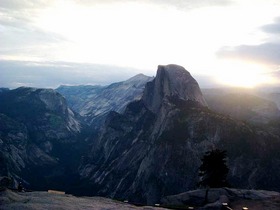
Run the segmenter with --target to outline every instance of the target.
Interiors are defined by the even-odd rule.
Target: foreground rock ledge
[[[175,208],[180,208],[188,206],[197,207],[194,209],[206,210],[210,209],[212,210],[216,210],[222,209],[222,204],[227,203],[233,209],[240,210],[244,207],[248,207],[251,210],[280,210],[280,193],[272,191],[256,190],[249,190],[226,188],[215,188],[213,189],[209,189],[207,202],[205,205],[205,200],[206,190],[202,189],[190,191],[176,195],[168,196],[162,199],[161,204],[166,207]]]
[[[205,205],[204,201],[205,197],[205,190],[196,190],[183,193],[176,195],[166,197],[162,199],[161,206],[165,206],[166,208],[147,206],[136,206],[122,202],[106,198],[98,197],[77,197],[70,195],[49,193],[47,192],[28,192],[20,193],[9,190],[4,190],[0,192],[0,209],[3,210],[17,209],[34,210],[43,210],[47,209],[58,210],[86,209],[101,210],[107,209],[114,210],[161,210],[169,208],[174,209],[188,209],[189,205],[195,207],[194,209],[201,210],[217,210],[222,209],[222,203],[227,202],[232,209],[236,210],[240,210],[245,206],[249,208],[249,210],[280,210],[280,193],[272,191],[256,190],[245,190],[225,188],[218,188],[216,189],[210,189],[208,195],[208,203]]]
[[[57,194],[45,192],[27,192],[19,193],[8,190],[0,191],[0,209],[3,210],[17,209],[32,210],[44,210],[48,209],[57,210],[85,210],[89,209],[94,210],[102,210],[106,209],[115,210],[153,210],[155,209],[160,210],[165,208],[153,207],[140,207],[128,204],[110,199],[99,197],[76,197],[71,195],[67,195]]]

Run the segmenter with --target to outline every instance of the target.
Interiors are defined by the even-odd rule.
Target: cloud
[[[277,18],[276,18],[274,23],[265,25],[260,28],[262,31],[266,33],[268,37],[265,42],[257,45],[242,45],[231,47],[226,46],[226,47],[221,48],[217,53],[218,57],[229,58],[252,61],[270,65],[280,65],[280,41],[279,37],[280,31],[280,17],[279,17]]]
[[[174,7],[181,10],[186,10],[203,7],[208,6],[226,6],[230,4],[232,4],[232,0],[198,0],[200,1],[194,0],[171,0],[173,1],[167,0],[142,0],[141,3],[152,4],[158,5],[159,6],[164,5]],[[111,0],[73,0],[77,3],[82,5],[91,6],[98,4],[122,3],[138,3],[141,1],[137,0],[117,0],[119,1]]]
[[[0,3],[0,9],[15,9],[19,10],[23,9],[34,8],[44,7],[54,1],[52,0],[47,0],[49,1],[41,0],[1,0]]]
[[[194,0],[172,0],[174,1],[166,0],[151,0],[153,1],[148,1],[158,4],[164,4],[170,6],[174,6],[179,9],[192,9],[201,7],[218,6],[226,6],[232,4],[232,1],[228,0],[202,0],[198,1]]]
[[[0,43],[0,59],[14,58],[17,57],[18,59],[25,58],[36,60],[41,60],[46,58],[52,60],[63,59],[67,56],[61,55],[62,50],[68,44],[69,48],[73,47],[76,43],[84,43],[86,39],[79,38],[83,34],[88,40],[89,43],[95,43],[96,38],[107,39],[105,45],[111,41],[125,36],[129,37],[126,41],[135,41],[132,39],[145,30],[141,30],[138,34],[136,30],[143,28],[147,29],[144,38],[152,30],[154,30],[159,26],[155,24],[153,28],[145,28],[146,24],[140,21],[146,18],[135,18],[135,20],[139,20],[139,26],[131,24],[126,28],[126,23],[131,23],[125,21],[127,18],[115,24],[116,25],[124,26],[124,30],[121,28],[118,32],[117,27],[111,27],[112,33],[109,27],[100,27],[103,20],[109,24],[115,20],[110,15],[102,16],[105,19],[91,25],[91,19],[86,19],[87,15],[80,19],[81,15],[76,19],[71,19],[65,22],[63,18],[63,7],[59,12],[62,16],[56,17],[55,13],[50,17],[56,18],[60,27],[56,27],[55,19],[50,19],[50,22],[45,25],[41,25],[40,15],[45,14],[49,14],[47,8],[56,8],[57,4],[61,3],[63,5],[63,1],[47,0],[0,0],[0,28],[1,40],[5,40]],[[215,5],[227,5],[231,0],[203,0],[199,1],[189,0],[143,0],[140,4],[151,4],[158,6],[162,6],[175,7],[181,9],[191,9],[199,7]],[[86,7],[94,6],[98,4],[113,4],[134,2],[139,4],[137,0],[81,0],[65,0],[65,6],[70,5],[68,9],[77,5],[82,5]],[[130,35],[124,32],[129,26],[132,30],[129,31]],[[77,30],[71,30],[70,24]],[[150,35],[147,39],[152,39],[154,35]],[[118,20],[122,20],[122,18],[114,18]],[[91,39],[88,38],[91,33],[92,35]],[[158,43],[158,39],[153,43]],[[49,23],[50,28],[46,27]],[[134,17],[130,18],[134,21]],[[80,21],[78,25],[76,21]],[[97,27],[96,31],[93,27]],[[74,22],[71,24],[71,20]]]
[[[265,25],[261,27],[262,30],[267,33],[276,34],[280,34],[280,17],[276,18],[274,23]]]
[[[55,52],[65,43],[69,41],[60,35],[42,30],[38,28],[31,28],[27,26],[22,25],[21,28],[17,28],[11,27],[6,26],[4,31],[0,31],[1,35],[1,40],[6,40],[0,43],[0,58],[13,57],[22,57],[20,58],[29,57],[40,58],[48,56],[49,58],[53,53],[51,52]],[[1,29],[1,22],[0,27]]]
[[[28,4],[24,2],[26,1],[19,2],[15,0],[10,0],[12,1],[6,0],[1,0],[0,3],[0,21],[1,31],[4,31],[12,29],[18,29],[18,30],[30,27],[30,22],[31,24],[35,15],[35,11],[37,7],[28,7]]]
[[[37,62],[15,61],[0,60],[0,87],[15,88],[22,86],[45,88],[56,88],[61,85],[107,85],[116,82],[123,81],[140,73],[148,74],[148,76],[155,76],[148,72],[144,72],[138,69],[123,67],[104,65],[81,63],[59,62]],[[202,88],[217,87],[217,85],[211,76],[193,75]],[[154,69],[154,73],[156,73],[156,69]]]
[[[176,7],[180,9],[191,9],[200,7],[211,6],[226,6],[230,4],[232,4],[233,0],[198,0],[200,1],[194,0],[171,0],[173,1],[167,0],[142,0],[141,3],[164,5],[172,6]],[[47,0],[49,1],[41,0],[1,0],[0,3],[0,9],[15,9],[17,10],[28,9],[37,8],[35,9],[47,7],[55,2],[55,0]],[[75,3],[80,5],[89,6],[93,6],[98,4],[125,3],[139,3],[139,1],[137,0],[117,0],[119,1],[113,0],[73,0],[71,1]],[[72,0],[69,0],[66,1],[70,1]]]
[[[273,72],[271,72],[271,75],[275,78],[277,78],[280,83],[280,69],[277,70]]]
[[[253,61],[263,63],[265,64],[280,65],[280,42],[270,43],[272,42],[268,42],[258,45],[242,45],[234,47],[224,47],[217,52],[218,57],[232,58]]]
[[[37,55],[38,53],[42,55],[42,50],[46,51],[53,47],[53,43],[60,44],[68,41],[60,35],[46,31],[49,29],[43,29],[36,27],[33,23],[36,16],[46,4],[44,1],[26,0],[0,0],[0,28],[1,40],[6,40],[1,42],[0,43],[0,58],[10,57],[17,56]]]
[[[17,88],[15,87],[23,86],[56,88],[60,85],[69,85],[92,84],[106,85],[118,81],[122,81],[127,79],[142,71],[135,69],[113,66],[82,63],[56,62],[38,62],[16,61],[10,61],[0,60],[0,87]]]

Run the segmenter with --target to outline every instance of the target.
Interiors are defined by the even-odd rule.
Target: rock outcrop
[[[198,84],[195,79],[191,75],[191,74],[182,67],[177,65],[171,65],[164,66],[158,66],[157,74],[155,79],[147,84],[143,97],[144,103],[149,110],[155,113],[157,113],[164,102],[170,98],[174,97],[181,100],[188,101],[188,100],[197,102],[204,106],[207,106],[206,102],[202,95],[201,91]]]
[[[20,209],[37,209],[68,210],[87,209],[102,210],[106,209],[115,210],[164,210],[165,208],[146,206],[141,207],[133,205],[119,201],[113,200],[107,198],[95,197],[77,197],[70,195],[64,195],[45,192],[31,192],[19,193],[13,192],[9,190],[0,191],[0,200],[1,210]]]
[[[243,207],[249,207],[249,209],[274,209],[276,210],[280,208],[279,202],[280,200],[280,194],[279,192],[259,190],[246,190],[242,189],[222,188],[215,188],[213,189],[209,189],[206,197],[206,189],[201,189],[182,193],[177,195],[167,196],[161,200],[161,205],[167,207],[178,208],[178,209],[187,207],[185,206],[195,207],[195,209],[208,210],[206,209],[216,210],[223,209],[222,207],[226,204],[233,209],[240,209]]]

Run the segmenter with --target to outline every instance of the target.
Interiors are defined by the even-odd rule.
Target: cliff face
[[[169,99],[167,98],[175,97],[182,100],[186,101],[191,100],[189,101],[194,101],[199,103],[203,106],[207,106],[206,102],[202,95],[201,91],[198,84],[195,79],[191,76],[189,72],[182,67],[177,65],[169,65],[165,66],[158,66],[157,74],[156,78],[152,81],[148,83],[144,91],[143,100],[147,108],[156,114],[160,110],[161,106]]]
[[[91,193],[123,199],[128,199],[135,202],[154,203],[164,196],[178,193],[195,188],[198,181],[198,170],[200,163],[200,159],[206,151],[216,148],[228,150],[230,173],[229,178],[231,183],[237,187],[258,187],[266,189],[273,186],[264,180],[275,180],[274,188],[280,189],[280,182],[279,175],[275,161],[280,159],[276,148],[280,148],[280,142],[278,137],[240,122],[216,113],[208,109],[197,83],[186,70],[179,66],[169,65],[159,67],[156,78],[151,82],[147,83],[141,100],[129,104],[123,114],[111,112],[98,138],[94,140],[91,152],[80,168],[80,176],[92,186]],[[265,170],[278,172],[266,174]]]
[[[0,93],[0,158],[1,176],[12,176],[17,180],[21,180],[25,182],[25,186],[39,189],[46,188],[47,177],[53,177],[55,170],[58,176],[63,175],[65,166],[70,163],[75,165],[74,156],[71,152],[74,148],[78,150],[73,154],[80,154],[77,144],[81,131],[81,123],[73,112],[69,109],[65,100],[62,96],[53,90],[47,89],[26,88],[22,87],[14,90],[7,91]],[[82,140],[79,144],[83,144]]]
[[[171,65],[163,66],[159,65],[155,79],[146,85],[142,99],[143,103],[147,109],[156,115],[152,136],[160,136],[173,119],[178,110],[176,107],[174,102],[182,101],[187,103],[194,104],[199,107],[207,107],[207,104],[202,94],[199,86],[195,79],[191,75],[188,71],[181,66],[170,64]]]

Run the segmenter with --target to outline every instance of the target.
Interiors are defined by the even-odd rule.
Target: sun
[[[254,88],[263,84],[270,84],[274,83],[274,78],[273,78],[266,73],[268,71],[267,66],[254,63],[247,62],[234,60],[228,60],[219,63],[219,68],[217,71],[216,81],[221,84],[228,86],[240,87],[247,88]]]

